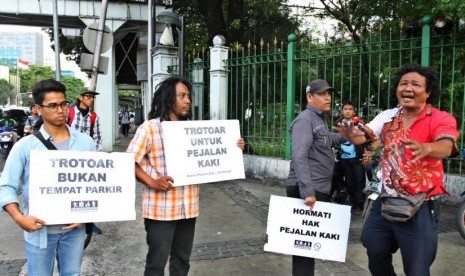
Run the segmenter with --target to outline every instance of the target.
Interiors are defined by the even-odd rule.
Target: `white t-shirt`
[[[129,118],[129,112],[125,111],[123,111],[121,115],[121,123],[124,124],[128,124],[130,123]]]

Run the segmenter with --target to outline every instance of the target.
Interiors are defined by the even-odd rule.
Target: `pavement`
[[[264,275],[274,276],[291,275],[291,256],[266,252],[262,251],[266,240],[266,228],[268,208],[270,195],[285,195],[285,191],[280,181],[272,180],[263,181],[251,179],[242,179],[201,185],[200,214],[197,220],[193,252],[191,258],[191,267],[189,275],[195,276]],[[97,223],[104,233],[94,236],[86,251],[82,267],[82,275],[142,275],[144,270],[145,256],[147,251],[143,221],[140,215],[140,201],[136,200],[137,219],[134,221]],[[439,235],[439,246],[436,259],[431,269],[431,275],[465,275],[465,267],[462,262],[465,255],[465,242],[455,228],[455,205],[442,205]],[[352,215],[351,220],[347,255],[345,263],[316,260],[316,276],[339,275],[360,276],[369,275],[365,250],[359,239],[362,221],[360,216]],[[27,275],[22,232],[6,213],[1,213],[0,218],[0,275]],[[395,253],[394,263],[397,275],[403,275],[400,253]],[[121,138],[113,151],[124,151],[131,138]],[[137,184],[136,199],[140,199],[140,185]]]

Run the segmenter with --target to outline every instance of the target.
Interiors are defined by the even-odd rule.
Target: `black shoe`
[[[95,224],[93,224],[92,227],[92,231],[94,234],[98,234],[97,235],[102,233],[102,230]]]

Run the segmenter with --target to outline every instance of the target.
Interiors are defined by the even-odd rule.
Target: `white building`
[[[28,62],[42,67],[44,63],[43,50],[43,34],[39,32],[28,32],[8,31],[4,29],[0,33],[0,63],[8,66],[15,67],[17,66],[17,59],[19,58]]]
[[[0,65],[0,79],[5,79],[3,80],[9,81],[9,68],[8,66]]]

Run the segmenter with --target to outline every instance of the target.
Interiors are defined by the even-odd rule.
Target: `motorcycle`
[[[15,142],[17,134],[15,128],[10,126],[2,126],[4,127],[0,127],[0,141],[1,153],[6,157],[8,156]]]
[[[364,206],[362,213],[362,218],[364,221],[371,210],[372,205],[374,201],[378,198],[380,194],[379,190],[379,186],[381,182],[381,173],[379,165],[379,157],[375,156],[372,162],[370,167],[368,168],[369,172],[369,178],[368,176],[364,192],[366,195]]]
[[[337,157],[335,160],[335,165],[332,179],[331,183],[331,187],[329,195],[330,197],[330,202],[336,203],[339,204],[347,204],[349,193],[348,188],[344,180],[344,179],[341,167],[340,161]],[[334,157],[338,155],[339,148],[333,148]]]
[[[455,219],[457,229],[464,240],[465,238],[465,190],[461,195],[461,202],[458,206]]]

